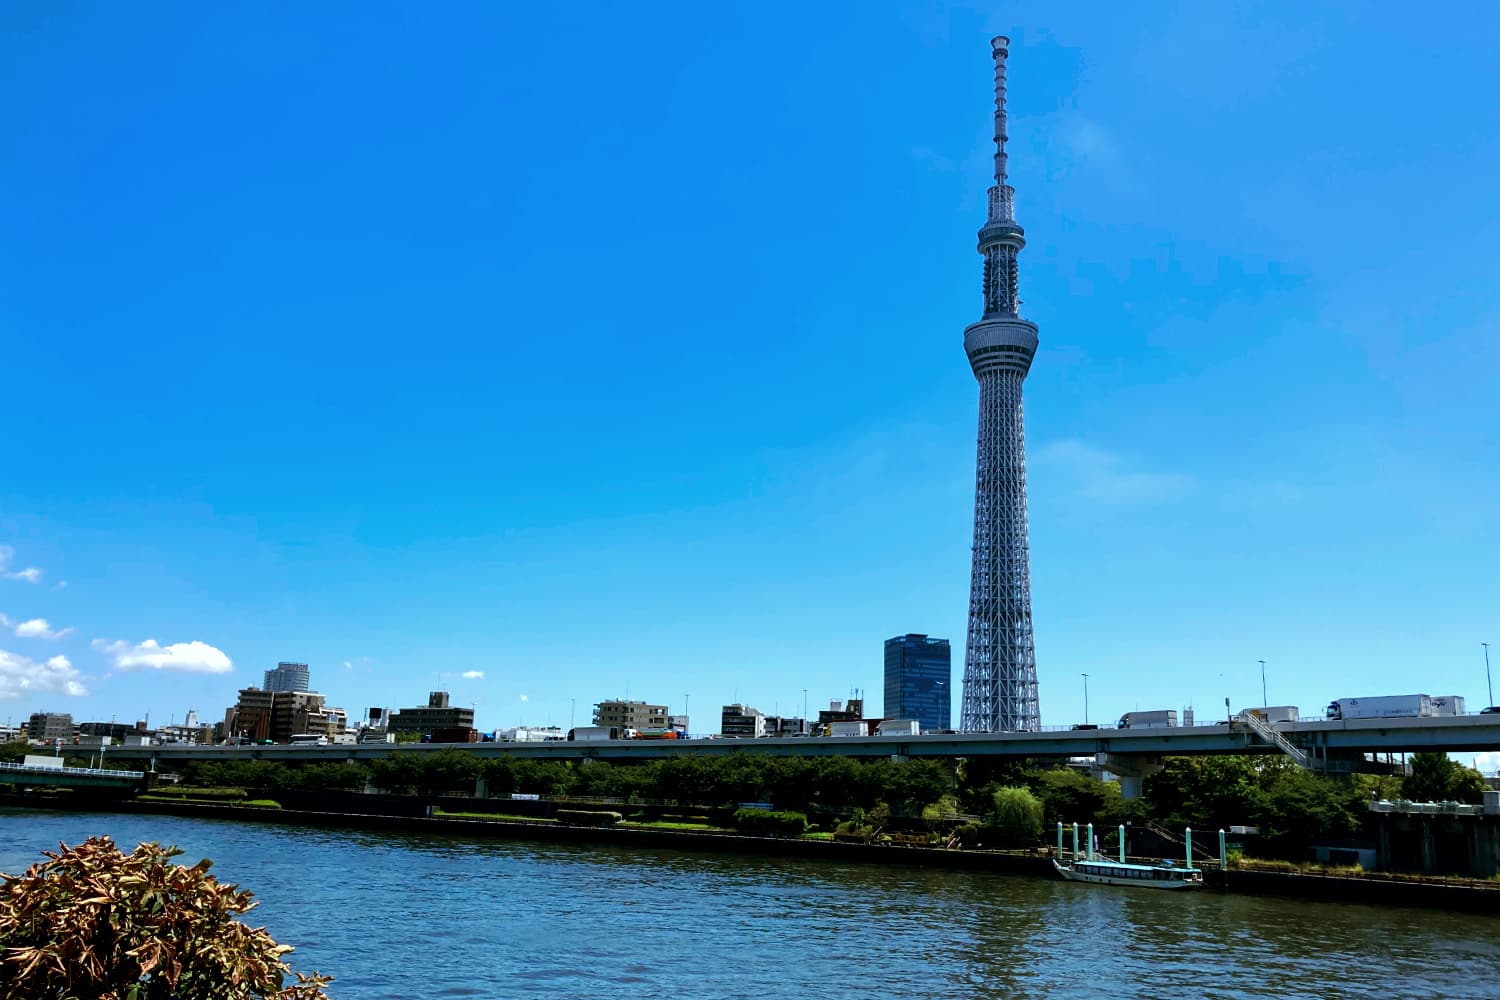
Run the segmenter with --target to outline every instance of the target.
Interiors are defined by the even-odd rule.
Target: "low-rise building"
[[[80,735],[99,736],[110,736],[115,743],[123,741],[127,736],[146,733],[147,726],[142,720],[132,724],[100,721],[80,723],[77,728]]]
[[[722,706],[720,735],[728,737],[758,738],[766,734],[766,718],[758,709],[738,703]]]
[[[272,738],[271,721],[275,697],[273,693],[256,687],[239,690],[237,703],[226,710],[224,725],[225,738],[261,742]]]
[[[785,737],[804,734],[809,731],[806,720],[800,717],[793,717],[772,715],[765,717],[764,734],[768,736]]]
[[[70,743],[74,734],[74,726],[71,714],[65,713],[37,712],[30,716],[27,725],[27,738],[33,742],[62,740]]]
[[[390,715],[387,729],[394,734],[406,733],[431,736],[435,733],[473,728],[474,707],[450,706],[448,692],[430,692],[427,706],[400,709]]]
[[[831,701],[829,710],[819,710],[818,723],[820,727],[825,726],[833,722],[850,721],[857,721],[863,719],[863,698],[851,698],[846,702],[835,700]]]
[[[643,701],[607,700],[596,704],[594,708],[593,725],[609,727],[632,728],[639,730],[668,728],[668,707],[664,705],[652,705]]]
[[[278,743],[289,743],[294,735],[316,735],[330,738],[347,729],[346,714],[343,709],[325,706],[323,694],[307,691],[273,692],[255,688],[240,690],[237,704],[227,710],[222,729],[223,738],[256,742],[271,740]],[[213,739],[211,732],[203,739]]]

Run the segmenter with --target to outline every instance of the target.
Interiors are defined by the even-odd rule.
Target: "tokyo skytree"
[[[1030,596],[1028,528],[1022,388],[1038,344],[1037,326],[1019,316],[1018,255],[1025,244],[1023,229],[1014,221],[1013,189],[1007,182],[1006,62],[1009,39],[1001,35],[991,40],[995,69],[995,184],[988,190],[988,218],[978,234],[978,249],[983,257],[983,317],[965,329],[964,344],[980,393],[971,587],[960,726],[966,732],[1033,731],[1041,728]]]

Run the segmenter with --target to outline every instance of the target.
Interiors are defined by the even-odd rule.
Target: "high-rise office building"
[[[917,633],[887,639],[884,646],[884,717],[888,719],[917,720],[923,733],[945,730],[951,728],[951,653],[949,640]]]
[[[279,662],[276,669],[265,671],[263,690],[274,693],[279,692],[310,691],[310,672],[307,664],[286,662]]]
[[[989,188],[987,221],[978,233],[978,248],[983,257],[983,316],[964,331],[965,350],[980,389],[971,584],[960,729],[971,732],[1032,731],[1041,728],[1030,597],[1028,527],[1022,387],[1038,344],[1037,326],[1019,316],[1018,256],[1025,243],[1023,230],[1014,219],[1013,189],[1007,182],[1006,62],[1009,40],[1001,35],[991,40],[995,69],[995,184]]]

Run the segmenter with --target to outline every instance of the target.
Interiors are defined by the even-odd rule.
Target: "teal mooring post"
[[[1188,867],[1192,868],[1192,832],[1190,827],[1185,829],[1185,840],[1186,862]]]
[[[1226,835],[1225,831],[1222,827],[1219,831],[1219,854],[1221,871],[1227,870],[1227,854]]]
[[[1072,824],[1072,852],[1073,860],[1077,861],[1079,854],[1078,834],[1079,834],[1078,824],[1076,822]]]
[[[1094,849],[1095,838],[1094,831],[1094,826],[1091,821],[1087,826],[1087,837],[1085,845],[1085,853],[1086,859],[1091,861],[1095,858]]]
[[[1057,850],[1056,855],[1059,861],[1063,858],[1063,825],[1060,820],[1057,824]]]
[[[1126,862],[1126,848],[1125,827],[1123,823],[1118,828],[1119,860],[1122,864]]]

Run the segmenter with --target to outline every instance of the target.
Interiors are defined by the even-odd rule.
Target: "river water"
[[[1046,879],[657,850],[631,850],[387,833],[354,833],[169,817],[0,810],[0,872],[17,873],[58,845],[108,833],[125,850],[146,839],[183,847],[183,864],[211,857],[217,877],[253,891],[262,904],[250,915],[280,942],[296,946],[292,968],[332,973],[334,1000],[374,998],[528,998],[657,997],[690,1000],[792,998],[1172,998],[1500,997],[1500,919],[1422,910],[1079,885]]]

